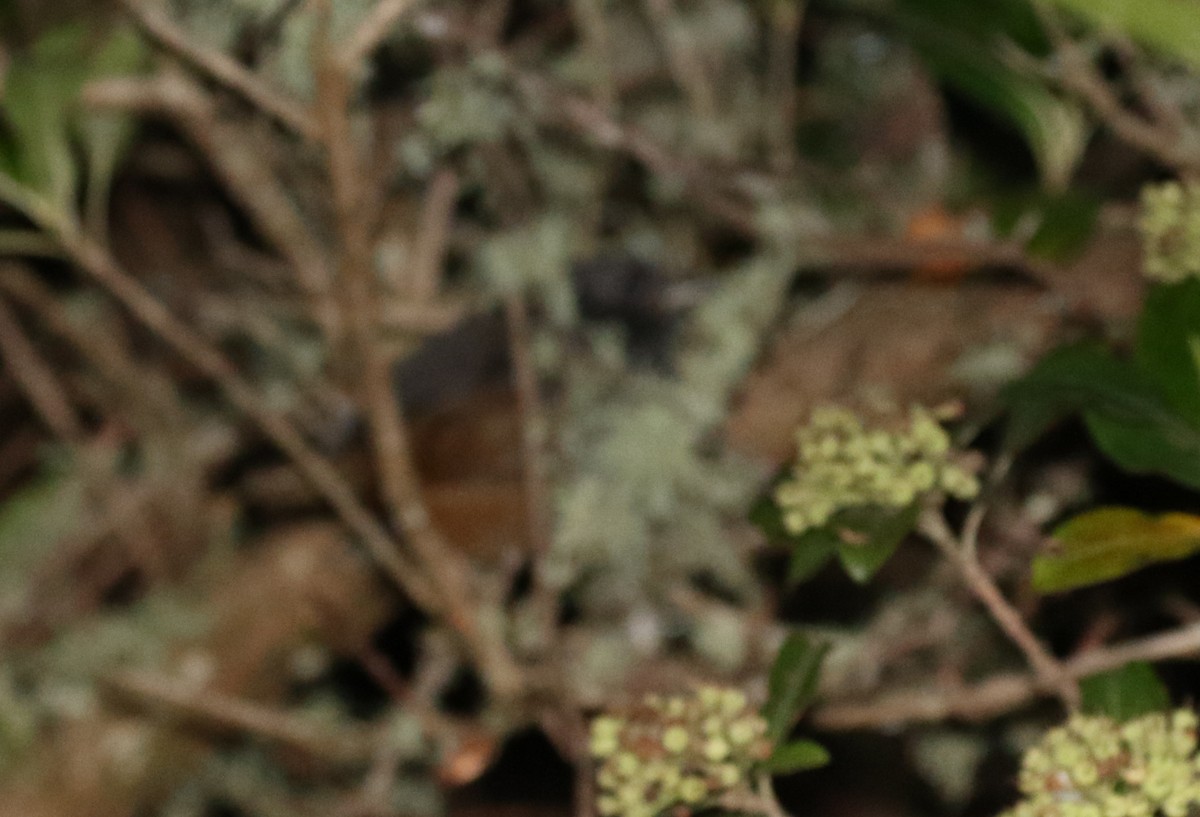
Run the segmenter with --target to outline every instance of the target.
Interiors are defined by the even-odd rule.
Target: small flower
[[[689,735],[687,729],[681,726],[675,726],[666,730],[663,735],[662,742],[665,749],[673,754],[677,754],[686,750],[689,742]]]

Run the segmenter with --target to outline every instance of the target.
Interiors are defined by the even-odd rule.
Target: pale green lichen
[[[784,526],[795,535],[824,525],[842,510],[864,506],[907,507],[924,495],[942,493],[964,499],[973,497],[979,490],[978,480],[960,461],[945,430],[930,411],[916,406],[911,410],[906,428],[868,428],[856,414],[843,408],[828,407],[815,410],[809,423],[797,431],[798,454],[790,477],[777,487],[774,498],[782,510]]]
[[[684,815],[716,804],[724,796],[749,791],[753,769],[769,755],[771,746],[766,736],[766,724],[739,689],[706,686],[689,695],[649,695],[637,707],[596,717],[592,722],[590,750],[597,763],[597,810],[602,817],[653,817],[671,808]]]
[[[1171,181],[1163,184],[1146,186],[1142,193],[1140,225],[1144,243],[1144,273],[1149,278],[1167,283],[1175,283],[1191,277],[1200,277],[1200,183]]]
[[[1025,753],[1018,783],[1024,799],[1000,817],[1184,817],[1200,806],[1200,760],[1197,756],[1197,715],[1190,710],[1178,710],[1172,713],[1153,713],[1121,724],[1107,717],[1077,715],[1045,735],[1041,742]]]

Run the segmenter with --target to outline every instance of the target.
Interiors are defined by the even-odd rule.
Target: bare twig
[[[70,318],[59,299],[33,275],[26,266],[16,263],[7,263],[0,267],[0,290],[16,302],[37,315],[50,331],[72,344],[86,361],[104,378],[116,387],[119,394],[137,407],[138,416],[160,424],[179,416],[181,408],[177,395],[170,381],[134,362],[121,347],[120,341],[107,332],[89,332]]]
[[[360,762],[370,757],[379,743],[378,737],[365,730],[331,730],[327,724],[310,724],[295,715],[210,689],[196,689],[187,684],[147,671],[125,671],[105,679],[110,689],[117,694],[135,700],[143,706],[176,719],[182,718],[203,723],[223,730],[249,734],[264,740],[302,751],[310,756],[339,763]]]
[[[1037,0],[1032,4],[1053,46],[1061,68],[1059,78],[1063,87],[1083,100],[1104,123],[1121,139],[1177,169],[1195,169],[1200,166],[1200,152],[1183,144],[1176,130],[1144,119],[1126,108],[1105,78],[1062,26],[1054,10],[1049,7],[1044,0]]]
[[[610,39],[606,14],[600,0],[571,0],[572,13],[580,30],[583,46],[591,64],[589,75],[593,77],[593,90],[596,102],[605,112],[613,113],[617,103],[617,89],[613,78],[610,51]]]
[[[0,355],[14,380],[25,394],[31,405],[49,429],[64,440],[76,440],[81,436],[82,427],[71,401],[53,369],[42,357],[26,335],[16,316],[5,301],[0,298]]]
[[[813,714],[815,724],[822,729],[845,730],[891,727],[920,722],[931,722],[949,719],[982,720],[1004,714],[1026,705],[1042,696],[1060,694],[1057,685],[1048,685],[1036,675],[1025,673],[1005,673],[968,687],[932,691],[925,687],[891,692],[864,702],[831,702],[817,707]],[[1190,659],[1200,656],[1200,623],[1193,623],[1172,631],[1090,650],[1062,663],[1064,675],[1073,680],[1119,668],[1133,661],[1156,661]]]
[[[316,121],[301,104],[288,98],[280,91],[269,86],[242,65],[224,53],[198,44],[162,12],[151,8],[139,0],[122,0],[123,5],[147,34],[162,47],[239,95],[275,120],[307,139],[314,140],[319,136]]]
[[[520,675],[504,644],[484,632],[469,581],[469,566],[460,552],[451,548],[430,520],[413,462],[410,443],[395,391],[390,364],[377,342],[376,325],[377,278],[374,273],[369,214],[364,210],[365,180],[351,126],[350,107],[353,86],[349,67],[340,60],[328,38],[329,0],[317,5],[325,35],[316,38],[314,63],[318,65],[318,91],[322,136],[328,155],[338,233],[342,243],[339,276],[346,309],[345,321],[352,334],[355,357],[372,432],[377,466],[394,527],[403,532],[442,601],[442,611],[451,627],[459,634],[496,693],[502,697],[516,693]]]
[[[326,253],[271,166],[261,154],[261,147],[242,127],[223,118],[207,94],[182,72],[164,72],[151,79],[135,80],[124,79],[95,81],[85,88],[83,100],[93,107],[147,110],[171,116],[207,159],[211,167],[266,241],[291,265],[309,306],[311,317],[333,339],[339,335],[336,313],[330,295],[331,286]]]
[[[0,229],[0,255],[11,256],[56,257],[60,255],[60,250],[53,242],[40,233],[35,231],[15,229]]]
[[[528,311],[521,295],[512,295],[505,301],[505,310],[521,426],[528,517],[535,554],[543,555],[549,552],[552,544],[552,524],[550,518],[550,495],[545,453],[545,438],[548,430],[531,349],[532,342]]]
[[[797,109],[796,98],[796,73],[800,34],[806,9],[805,0],[794,2],[773,3],[768,7],[770,31],[768,46],[767,95],[769,103],[765,108],[768,119],[765,130],[773,154],[772,163],[781,172],[789,172],[796,164],[795,130]]]
[[[665,48],[668,66],[675,82],[683,91],[695,116],[703,122],[713,120],[717,109],[716,97],[705,66],[690,41],[684,38],[673,19],[674,13],[672,0],[645,0],[648,13],[656,28]]]
[[[968,551],[950,529],[939,509],[923,512],[920,523],[920,531],[935,544],[958,569],[971,592],[982,604],[999,627],[1022,652],[1044,686],[1055,689],[1068,709],[1076,709],[1079,703],[1079,690],[1075,680],[1067,675],[1061,662],[1049,653],[1029,628],[1018,612],[1004,597],[992,579],[979,563],[973,550]]]
[[[254,388],[243,379],[228,360],[173,314],[144,287],[124,270],[105,248],[83,233],[62,214],[34,199],[25,214],[57,240],[76,265],[115,297],[141,322],[157,334],[180,355],[217,384],[231,404],[255,422],[268,438],[296,462],[297,466],[352,531],[362,538],[369,551],[386,574],[416,602],[431,612],[442,610],[442,600],[419,580],[419,575],[397,549],[395,541],[361,503],[353,490],[332,464],[313,449],[296,428],[283,416],[268,408]],[[9,180],[0,174],[0,196]]]
[[[354,66],[368,57],[389,34],[398,22],[419,0],[380,0],[358,27],[347,39],[342,48],[342,58],[348,66]]]
[[[461,183],[455,170],[447,167],[439,170],[433,177],[427,190],[414,244],[413,258],[408,273],[409,291],[413,300],[424,304],[436,296],[441,285],[445,255]]]

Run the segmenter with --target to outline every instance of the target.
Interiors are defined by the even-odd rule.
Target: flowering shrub
[[[671,807],[683,807],[685,814],[704,806],[711,806],[725,797],[750,792],[754,767],[769,757],[772,743],[766,738],[767,722],[751,708],[741,690],[706,685],[691,695],[651,695],[627,711],[603,715],[592,721],[590,750],[598,765],[597,780],[600,790],[596,805],[601,816],[652,817]]]
[[[1067,723],[1048,732],[1039,744],[1027,751],[1023,759],[1019,782],[1024,799],[1002,817],[1184,817],[1200,804],[1200,760],[1197,756],[1197,715],[1189,710],[1145,715],[1123,723],[1101,716],[1073,716]]]
[[[948,435],[929,410],[914,406],[905,429],[868,428],[856,414],[843,408],[827,407],[814,412],[809,423],[797,430],[797,458],[789,478],[778,486],[774,497],[782,512],[783,525],[794,535],[826,524],[837,512],[850,508],[873,505],[894,508],[909,506],[925,493],[942,492],[962,499],[976,496],[980,486],[972,473],[958,463]]]

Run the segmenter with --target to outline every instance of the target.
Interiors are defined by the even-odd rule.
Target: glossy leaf
[[[1054,593],[1119,578],[1151,563],[1184,558],[1200,551],[1200,516],[1180,513],[1153,516],[1132,508],[1110,507],[1090,511],[1068,521],[1055,530],[1053,549],[1036,557],[1033,563],[1033,586],[1042,593]]]
[[[1007,10],[1003,27],[997,28],[989,15],[981,15],[975,8],[962,3],[922,2],[903,3],[898,22],[928,65],[941,81],[1013,125],[1029,144],[1047,188],[1060,189],[1066,185],[1079,162],[1091,132],[1082,108],[1075,102],[1058,95],[1042,83],[1011,67],[999,54],[998,44],[1006,38],[1035,46],[1036,34],[1029,32],[1028,10],[1009,3],[994,4],[998,13]]]
[[[1119,360],[1100,347],[1090,344],[1064,348],[1048,355],[1023,378],[1006,390],[1004,401],[1010,412],[1004,445],[1010,450],[1020,450],[1067,416],[1080,413],[1100,449],[1119,466],[1134,473],[1158,474],[1200,489],[1200,428],[1181,415],[1167,400],[1156,382],[1134,364]]]
[[[863,583],[869,581],[891,556],[899,545],[916,525],[919,509],[915,503],[902,509],[872,508],[853,509],[837,516],[832,526],[837,539],[837,554],[848,575],[856,582]]]
[[[772,774],[783,775],[819,768],[828,764],[830,759],[829,751],[815,741],[800,739],[778,745],[764,764],[764,769]]]
[[[1118,721],[1124,721],[1147,714],[1164,711],[1170,706],[1169,692],[1152,666],[1145,662],[1134,662],[1115,670],[1088,677],[1081,682],[1082,708],[1089,714],[1106,715]]]
[[[1052,427],[1066,418],[1100,402],[1120,401],[1131,368],[1114,358],[1107,350],[1096,344],[1087,343],[1060,348],[1048,354],[1020,379],[1009,385],[1001,398],[1009,414],[1004,434],[1004,447],[1010,451],[1018,451],[1033,443]]]
[[[762,714],[768,725],[768,735],[777,742],[785,736],[815,697],[821,663],[828,649],[828,645],[814,643],[801,634],[792,634],[783,644],[771,669],[768,688],[768,698],[762,709]]]
[[[1084,413],[1087,427],[1100,449],[1119,466],[1132,473],[1161,475],[1192,488],[1200,489],[1200,430],[1168,411],[1139,417],[1115,416],[1104,409]]]
[[[1200,280],[1189,279],[1177,284],[1154,286],[1148,293],[1139,323],[1135,359],[1148,378],[1152,379],[1175,410],[1193,425],[1200,426]]]

